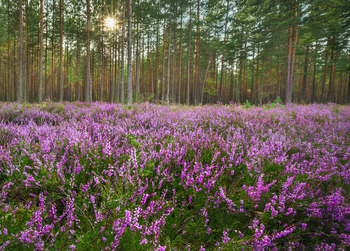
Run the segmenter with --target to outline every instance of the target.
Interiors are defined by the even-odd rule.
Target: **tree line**
[[[265,104],[279,98],[286,103],[333,102],[343,104],[350,103],[350,2],[345,0],[157,0],[20,0],[16,1],[0,0],[0,101],[39,102],[48,99],[55,101],[102,101],[128,103],[146,101],[161,103],[180,103],[190,105],[232,101],[241,103],[247,100],[253,104]]]

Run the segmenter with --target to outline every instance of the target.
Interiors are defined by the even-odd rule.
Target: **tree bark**
[[[181,22],[180,32],[179,49],[179,84],[178,99],[178,103],[181,103],[181,92],[182,74],[182,34],[183,36],[182,23],[183,13],[182,0],[181,0],[180,4],[181,8],[181,19],[180,24]]]
[[[171,41],[171,24],[170,22],[169,29],[169,34],[168,55],[168,67],[167,72],[168,70],[167,75],[167,89],[166,102],[168,106],[169,104],[169,100],[170,84],[170,57]]]
[[[254,88],[253,90],[254,86],[254,61],[255,47],[253,44],[253,50],[252,61],[253,59],[252,66],[252,74],[251,85],[250,98],[250,102],[254,103],[253,102],[253,96]]]
[[[140,93],[139,83],[140,79],[140,64],[139,47],[139,35],[140,37],[139,30],[139,14],[137,17],[137,33],[136,37],[137,41],[136,42],[136,97],[138,100]],[[158,32],[157,34],[157,40],[158,38]],[[139,4],[139,0],[138,0],[138,4]]]
[[[295,26],[294,29],[294,35],[293,48],[292,52],[291,59],[290,79],[290,87],[289,92],[290,90],[290,96],[292,96],[293,82],[294,69],[295,55],[296,48],[298,37],[298,26]]]
[[[306,90],[308,69],[307,70],[308,66],[308,57],[309,49],[309,45],[307,45],[306,50],[305,58],[304,69],[303,81],[302,94],[302,103],[305,104],[306,102]]]
[[[190,91],[189,93],[190,85],[190,56],[191,38],[191,27],[192,9],[192,0],[190,2],[190,9],[189,26],[189,36],[188,53],[188,60],[187,69],[188,73],[187,80],[187,104],[189,107],[190,101],[189,97]]]
[[[229,0],[227,0],[227,5],[225,25],[224,40],[223,54],[222,54],[221,71],[220,81],[219,90],[219,101],[222,101],[222,87],[223,75],[224,67],[225,49],[226,40],[227,26],[228,20],[229,4]],[[243,26],[242,28],[242,33],[243,31]]]
[[[317,53],[317,42],[316,40],[315,55],[315,60],[313,70],[313,76],[312,91],[312,98],[311,103],[314,103],[315,102],[315,98],[316,82],[316,69]]]
[[[166,3],[165,1],[164,10],[164,20],[163,37],[163,52],[162,69],[162,81],[161,85],[162,85],[161,91],[162,101],[165,101],[165,42],[166,24]]]
[[[62,64],[63,58],[63,1],[65,0],[60,0],[60,96],[59,101],[62,102],[63,100],[63,68]]]
[[[209,60],[205,75],[205,76],[203,80],[202,94],[201,97],[201,103],[203,106],[203,98],[205,85],[206,81],[209,68],[211,60],[211,58],[209,58]]]
[[[90,0],[86,0],[87,2],[87,40],[86,59],[86,78],[85,97],[85,101],[88,102],[92,102],[91,82],[90,65]]]
[[[132,0],[128,0],[128,71],[127,81],[128,83],[128,101],[127,99],[128,104],[132,104]]]
[[[17,101],[19,102],[23,102],[23,28],[22,13],[22,0],[19,0],[19,69],[18,88],[18,92]]]
[[[292,28],[290,26],[288,29],[288,41],[287,45],[288,49],[287,58],[287,71],[286,88],[286,95],[285,93],[286,98],[285,102],[287,103],[291,103],[291,93],[290,88],[291,90],[290,81],[291,63],[291,57],[292,51],[291,47],[292,39],[292,31],[291,33]]]
[[[156,74],[155,81],[156,79],[155,88],[156,88],[155,91],[155,100],[159,100],[160,96],[159,98],[159,31],[159,27],[157,27],[157,31],[156,46]]]
[[[332,84],[333,80],[332,78],[333,76],[333,62],[334,52],[333,47],[331,51],[330,68],[329,83],[329,87],[327,97],[327,101],[330,102],[332,101],[332,94],[333,82]],[[332,41],[332,47],[334,44],[334,35]]]
[[[39,66],[39,78],[38,103],[42,103],[43,82],[43,0],[40,0],[40,47]]]
[[[262,106],[263,89],[264,71],[264,62],[262,58],[261,76],[261,80],[260,93],[260,106]],[[263,55],[264,53],[264,47],[263,49]]]
[[[327,67],[327,66],[328,50],[326,49],[325,59],[324,68],[323,80],[322,85],[322,90],[320,99],[322,103],[323,101],[324,103],[324,94],[326,81]]]
[[[176,24],[175,22],[174,33],[174,40],[173,47],[174,45],[173,60],[173,65],[172,82],[172,103],[174,103],[176,102],[175,83],[175,79],[176,63]]]
[[[27,87],[29,84],[29,70],[28,53],[29,35],[28,19],[29,15],[28,6],[28,0],[25,0],[25,11],[26,15],[25,24],[25,56],[24,75],[24,84],[23,82],[24,88],[24,101],[25,103],[28,99],[27,98]]]
[[[122,21],[123,19],[122,28],[122,40],[121,47],[122,45],[121,60],[121,89],[120,94],[121,92],[121,97],[120,101],[123,105],[124,104],[125,96],[124,79],[124,32],[125,22],[124,24],[125,16],[125,4],[123,1],[123,8]]]

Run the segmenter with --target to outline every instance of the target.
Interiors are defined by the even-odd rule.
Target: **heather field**
[[[148,103],[130,106],[101,103],[46,103],[38,105],[0,103],[0,250],[350,250],[350,107],[332,104],[301,106],[297,105],[254,107],[221,104],[192,108],[157,106]]]

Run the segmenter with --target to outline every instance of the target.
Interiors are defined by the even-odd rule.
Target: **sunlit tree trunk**
[[[26,17],[25,22],[25,56],[24,75],[24,81],[23,85],[24,89],[24,102],[28,101],[27,100],[27,88],[29,84],[29,71],[28,52],[29,34],[28,19],[29,15],[28,6],[28,0],[25,0],[25,13]]]
[[[63,58],[63,3],[64,5],[63,1],[65,0],[60,0],[60,94],[59,101],[62,102],[63,100],[63,68],[62,64]]]
[[[51,67],[51,81],[50,94],[50,98],[53,99],[54,81],[54,28],[52,30],[52,44]],[[53,18],[52,16],[53,28],[54,26],[55,22],[55,0],[53,0]],[[28,80],[29,81],[30,81],[29,77]]]
[[[128,71],[127,81],[128,83],[128,101],[127,99],[128,104],[132,104],[132,0],[128,0]]]

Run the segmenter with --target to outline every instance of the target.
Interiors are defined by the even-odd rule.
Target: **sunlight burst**
[[[116,29],[116,19],[111,17],[109,17],[105,19],[105,30],[111,31]]]

